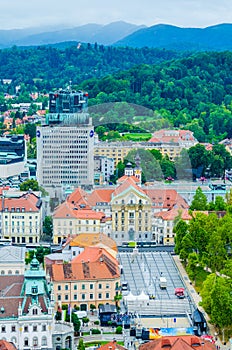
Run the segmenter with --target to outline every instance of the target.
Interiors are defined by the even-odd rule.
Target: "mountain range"
[[[82,42],[94,44],[96,42],[103,45],[127,46],[139,48],[144,47],[163,48],[175,50],[180,50],[201,51],[206,50],[213,51],[232,50],[232,24],[220,24],[204,28],[183,28],[171,25],[164,24],[160,24],[149,27],[143,25],[139,26],[121,21],[105,25],[95,24],[88,24],[81,26],[70,28],[55,28],[51,29],[41,28],[31,28],[16,30],[0,30],[0,48],[6,48],[14,45],[21,46],[33,46],[53,44],[68,42]]]

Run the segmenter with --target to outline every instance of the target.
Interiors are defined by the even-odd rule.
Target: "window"
[[[29,343],[28,338],[24,338],[24,346],[29,346]]]
[[[93,300],[93,294],[91,292],[90,297],[90,299]]]
[[[70,289],[68,287],[70,286],[66,285],[65,286],[65,290],[66,290]]]
[[[46,325],[42,325],[42,331],[46,331]]]
[[[58,285],[58,291],[61,291],[61,285]]]
[[[69,298],[69,297],[66,293],[65,298],[66,302]]]
[[[82,290],[85,290],[85,286],[86,285],[82,284]]]
[[[38,339],[39,338],[35,337],[33,339],[33,345],[34,347],[38,346]]]
[[[59,293],[57,296],[57,300],[60,301],[61,301],[61,295]]]
[[[99,300],[100,299],[102,299],[102,294],[100,292],[98,295]]]
[[[46,346],[47,344],[47,339],[44,335],[44,337],[42,337],[41,344],[42,346]]]
[[[82,300],[85,300],[85,294],[82,294]]]
[[[93,287],[93,284],[90,284],[90,288],[92,291]]]
[[[106,299],[109,299],[109,293],[107,291],[106,295]]]
[[[2,333],[5,333],[6,332],[6,328],[7,327],[3,326],[1,328]]]
[[[33,332],[37,332],[37,325],[33,325]]]
[[[100,289],[102,289],[102,284],[99,284],[98,287]]]
[[[37,315],[38,313],[38,309],[34,308],[32,311],[33,315]]]
[[[24,326],[24,332],[28,332],[28,326]]]
[[[106,284],[106,289],[109,289],[110,287],[110,285],[108,284]]]
[[[77,300],[77,294],[74,294],[74,300]]]
[[[12,326],[11,328],[11,332],[16,332],[16,326]]]

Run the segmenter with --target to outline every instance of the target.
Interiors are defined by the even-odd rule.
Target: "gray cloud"
[[[215,24],[231,22],[232,4],[231,0],[191,0],[144,0],[140,2],[132,0],[111,0],[90,0],[86,1],[70,0],[63,1],[55,0],[41,0],[34,2],[26,0],[11,0],[10,3],[2,0],[0,18],[0,29],[8,29],[40,26],[44,25],[65,24],[70,26],[91,23],[97,23],[106,24],[115,21],[121,20],[137,24],[144,24],[149,26],[154,24],[163,23],[171,24],[186,27],[204,27]]]

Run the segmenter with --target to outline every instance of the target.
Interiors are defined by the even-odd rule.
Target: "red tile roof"
[[[15,345],[12,343],[10,343],[4,340],[0,340],[0,350],[15,350],[17,349]]]
[[[188,209],[172,208],[171,210],[159,212],[154,214],[155,217],[160,217],[164,220],[169,220],[173,221],[181,212],[181,219],[184,220],[191,220],[192,218],[193,217],[189,214],[189,210]]]
[[[99,347],[98,350],[125,350],[126,348],[118,344],[117,343],[116,341],[112,341]]]
[[[192,335],[187,335],[183,336],[170,336],[162,337],[158,339],[151,341],[142,345],[140,345],[139,350],[161,350],[165,349],[176,350],[190,350],[194,349],[203,350],[215,350],[216,346],[210,342],[208,341],[204,341],[200,338],[196,336]]]
[[[4,198],[4,201],[0,201],[0,210],[5,209],[3,208],[8,208],[8,211],[12,212],[12,207],[16,212],[16,208],[19,208],[20,212],[24,207],[24,211],[27,212],[31,211],[32,212],[37,212],[40,210],[37,206],[38,201],[38,197],[33,193],[25,193],[27,194],[23,194],[21,197],[15,198]]]
[[[146,188],[148,189],[144,189],[144,191],[150,198],[152,202],[153,207],[169,209],[174,207],[175,206],[181,208],[189,208],[189,206],[183,197],[178,194],[176,190],[172,189],[154,189]],[[163,203],[160,206],[159,203]]]
[[[90,248],[83,252],[70,263],[66,264],[54,264],[49,266],[50,271],[53,281],[79,280],[91,280],[119,278],[120,276],[118,264],[117,260],[112,256],[104,249],[94,248]]]

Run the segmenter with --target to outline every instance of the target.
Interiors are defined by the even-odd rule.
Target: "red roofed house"
[[[31,192],[7,191],[3,191],[2,198],[0,202],[0,212],[4,214],[4,220],[2,220],[2,226],[1,228],[3,238],[11,239],[13,243],[39,243],[42,227],[42,200],[35,193]]]
[[[166,336],[146,343],[139,346],[139,350],[162,350],[166,349],[173,350],[207,350],[216,350],[216,345],[206,340],[204,340],[196,336],[192,335],[186,335],[184,336]]]
[[[51,277],[54,287],[54,292],[57,298],[56,300],[58,305],[64,303],[68,304],[70,303],[72,307],[79,306],[81,310],[89,310],[91,304],[97,305],[104,303],[112,303],[117,292],[120,281],[120,274],[117,259],[110,254],[106,249],[96,247],[86,248],[86,249],[69,263],[57,264],[46,266],[46,268]]]
[[[134,170],[129,162],[125,169],[125,175],[118,179],[117,186],[113,188],[98,188],[93,190],[91,194],[87,193],[78,187],[55,211],[53,216],[54,238],[54,243],[61,243],[64,238],[77,234],[90,234],[103,233],[114,240],[119,246],[125,241],[155,241],[160,244],[163,240],[162,236],[157,235],[156,222],[154,216],[155,212],[167,211],[174,208],[188,209],[188,203],[173,189],[156,189],[147,187],[141,188],[141,169],[138,163]]]

